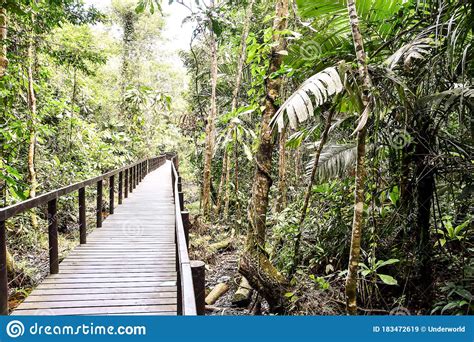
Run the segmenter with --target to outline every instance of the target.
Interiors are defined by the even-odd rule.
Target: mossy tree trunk
[[[265,108],[262,116],[260,130],[260,143],[255,158],[255,172],[254,176],[251,201],[249,207],[249,224],[245,248],[240,260],[239,271],[249,282],[251,286],[255,289],[265,298],[273,312],[284,312],[286,307],[284,294],[288,291],[285,279],[271,263],[264,248],[266,235],[266,219],[269,203],[269,191],[272,184],[272,180],[270,175],[272,167],[272,157],[275,143],[270,122],[277,109],[276,102],[280,97],[281,77],[272,78],[266,77],[266,91]],[[287,28],[288,0],[276,0],[276,14],[273,25],[274,32],[273,37],[274,44],[272,51],[267,76],[280,69],[283,57],[278,52],[286,49],[286,42],[279,32]]]
[[[28,99],[28,105],[30,113],[30,117],[28,121],[29,133],[28,160],[27,164],[28,166],[28,178],[30,187],[29,192],[29,197],[32,198],[36,197],[38,185],[36,168],[35,164],[36,152],[36,146],[37,134],[36,130],[37,120],[37,113],[36,96],[34,88],[34,75],[33,68],[34,70],[35,49],[33,32],[30,32],[30,35],[28,43],[27,58]],[[37,230],[38,224],[37,215],[32,211],[30,215],[32,227]],[[34,17],[32,14],[32,23],[35,23]]]

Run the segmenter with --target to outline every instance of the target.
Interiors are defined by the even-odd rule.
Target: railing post
[[[97,216],[96,215],[97,222],[96,226],[98,227],[102,227],[102,206],[103,186],[103,181],[101,180],[97,182],[97,214],[96,212]]]
[[[123,203],[123,171],[121,171],[119,172],[118,189],[118,203],[119,205]]]
[[[184,209],[184,198],[183,193],[182,191],[178,191],[179,203],[181,211],[182,210]]]
[[[195,296],[196,310],[197,315],[205,315],[205,296],[206,298],[205,291],[205,264],[203,261],[193,260],[190,263],[192,274],[193,284]]]
[[[137,171],[136,165],[134,165],[133,168],[132,184],[132,188],[135,189],[136,187]]]
[[[115,177],[113,174],[109,179],[109,211],[110,215],[114,214],[114,199]]]
[[[49,248],[49,252],[50,274],[55,274],[59,273],[59,267],[58,244],[58,238],[57,215],[57,199],[55,198],[48,202],[48,226]]]
[[[128,167],[125,171],[124,176],[124,198],[128,198],[129,186],[129,170]]]
[[[6,235],[6,225],[5,221],[0,221],[0,315],[8,315],[8,281],[7,258]]]
[[[134,167],[132,166],[129,173],[130,173],[129,178],[130,178],[129,187],[129,192],[132,193],[133,191],[134,185],[133,187],[134,179]]]
[[[84,187],[79,189],[79,194],[78,198],[79,206],[79,222],[80,240],[80,244],[86,244],[87,240],[87,236],[86,215],[86,202],[85,189]]]
[[[182,209],[181,214],[183,225],[186,240],[186,244],[189,249],[189,230],[190,226],[189,213],[188,211],[183,211]]]
[[[181,176],[178,176],[178,191],[181,192],[182,190],[182,181]]]

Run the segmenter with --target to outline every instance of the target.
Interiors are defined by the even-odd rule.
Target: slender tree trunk
[[[285,279],[271,263],[264,248],[266,236],[266,218],[269,201],[269,191],[272,183],[271,174],[274,143],[270,122],[277,109],[276,102],[280,95],[281,77],[274,78],[266,77],[266,91],[265,108],[262,116],[259,147],[255,157],[256,167],[253,184],[251,201],[249,208],[249,226],[245,248],[240,260],[239,271],[249,282],[251,286],[255,289],[265,298],[273,312],[285,312],[286,303],[284,295],[288,286]],[[274,73],[280,68],[282,61],[282,56],[276,52],[286,49],[286,40],[278,33],[287,27],[288,5],[288,0],[276,0],[276,14],[273,26],[274,32],[273,39],[274,43],[267,75]]]
[[[211,174],[213,153],[215,141],[215,122],[217,115],[217,109],[216,96],[218,64],[217,46],[216,37],[212,29],[209,36],[209,40],[211,55],[211,108],[207,120],[206,133],[205,152],[203,176],[203,193],[202,191],[203,214],[205,217],[209,217],[212,205],[211,198],[211,188],[212,176]],[[214,7],[214,1],[211,1],[211,8]]]
[[[7,41],[6,43],[7,35],[7,13],[5,8],[0,8],[0,80],[6,73],[8,64],[7,53]],[[0,179],[0,206],[6,205],[6,188],[7,188],[5,180]],[[4,153],[2,144],[2,154],[0,157],[0,162],[2,165],[2,169],[3,171],[3,166],[4,158],[3,153]],[[2,115],[2,125],[5,124],[5,120]]]
[[[360,255],[360,248],[363,225],[364,203],[364,190],[366,170],[365,167],[366,142],[367,129],[365,124],[357,133],[357,154],[355,176],[355,198],[350,251],[348,270],[348,274],[346,280],[346,304],[348,313],[352,315],[357,314],[357,278]],[[366,57],[362,37],[359,26],[359,21],[356,9],[355,0],[348,0],[347,4],[354,45],[357,59],[362,95],[363,112],[370,113],[370,93],[371,83],[370,76],[368,72]]]
[[[228,160],[225,171],[225,196],[224,215],[224,219],[228,219],[229,212],[230,194],[230,180],[231,166],[231,161],[229,155],[227,156]],[[236,148],[235,144],[234,146],[234,150]]]
[[[238,106],[238,99],[241,86],[243,69],[246,58],[247,39],[249,34],[250,23],[253,13],[253,7],[255,0],[251,0],[247,6],[240,46],[240,52],[237,65],[235,84],[233,91],[231,106],[231,111],[235,112]],[[230,196],[230,172],[231,168],[230,157],[226,166],[225,193],[224,218],[228,219]],[[238,185],[237,187],[238,177],[237,169],[238,161],[238,154],[234,152],[234,163],[235,167],[234,172],[235,188],[237,193]],[[234,143],[234,151],[238,150],[238,145],[237,134]]]
[[[286,132],[286,128],[284,128],[280,135],[279,140],[279,164],[278,187],[278,191],[276,204],[275,209],[276,212],[280,212],[286,207],[287,203],[287,191],[286,168],[287,158],[286,143],[286,139],[287,135]]]
[[[290,271],[290,277],[295,273],[297,267],[300,263],[301,259],[300,250],[300,245],[303,228],[304,221],[306,217],[311,197],[311,193],[316,174],[318,168],[320,156],[323,149],[327,141],[328,136],[332,121],[333,115],[333,110],[331,109],[328,114],[320,141],[320,143],[316,151],[315,156],[315,161],[311,173],[309,182],[306,191],[303,205],[300,216],[299,225],[298,224],[299,229],[298,233],[296,237],[294,248],[294,258],[292,267]]]
[[[236,197],[236,210],[237,218],[238,222],[241,222],[241,212],[239,194],[239,157],[238,159],[239,147],[237,143],[236,143],[234,147],[234,181],[235,189],[234,189]]]
[[[252,17],[253,13],[253,7],[255,0],[250,0],[250,1],[247,7],[246,12],[241,40],[240,45],[240,52],[238,62],[236,75],[235,86],[233,90],[232,102],[231,107],[232,112],[236,110],[238,105],[238,98],[240,90],[242,80],[242,76],[243,68],[246,58],[247,39],[249,34],[250,25],[250,21]]]
[[[225,146],[224,151],[224,156],[222,165],[221,176],[217,195],[217,199],[216,203],[215,212],[216,219],[218,219],[220,215],[220,211],[222,203],[222,195],[225,191],[224,187],[226,183],[226,172],[228,168],[229,163],[229,159],[228,156],[229,156],[227,148]]]
[[[6,73],[8,65],[7,50],[7,35],[8,23],[7,12],[5,8],[0,8],[0,79],[4,77]],[[6,184],[4,180],[0,180],[0,207],[4,206],[6,202]],[[6,253],[6,257],[7,271],[11,273],[14,269],[14,260],[7,247]],[[3,155],[1,155],[2,160],[0,161],[3,165]],[[2,154],[5,151],[1,150]]]
[[[295,185],[299,185],[300,184],[301,174],[301,146],[297,148],[295,152],[295,166],[294,164],[295,170]]]
[[[1,78],[6,74],[6,70],[8,65],[7,52],[7,47],[6,43],[7,35],[7,13],[5,8],[0,8],[0,64],[0,78]]]
[[[29,197],[32,198],[36,197],[36,193],[38,185],[37,180],[37,176],[35,164],[36,148],[36,126],[37,116],[36,97],[34,87],[34,77],[33,73],[34,61],[34,40],[32,36],[29,38],[27,58],[28,98],[28,104],[30,112],[29,129],[28,165],[28,178],[30,185]],[[36,229],[38,225],[36,214],[32,211],[31,216],[31,225]],[[34,18],[32,18],[32,22],[34,23]]]

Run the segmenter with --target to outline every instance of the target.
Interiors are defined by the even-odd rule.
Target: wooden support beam
[[[197,315],[205,315],[205,304],[206,306],[205,299],[206,295],[205,294],[205,262],[201,261],[194,260],[190,262],[191,266],[193,282],[195,296],[196,306]]]
[[[102,207],[103,187],[103,181],[101,180],[97,182],[97,186],[96,203],[97,206],[96,211],[96,222],[97,220],[96,226],[98,227],[102,227]]]
[[[118,187],[118,203],[119,205],[123,203],[123,171],[119,172]]]
[[[186,243],[189,249],[189,232],[191,224],[190,221],[189,216],[189,212],[187,211],[181,211],[181,215],[183,223],[184,230],[186,239]]]
[[[87,240],[87,236],[86,209],[86,198],[85,189],[84,187],[79,189],[78,199],[79,205],[79,222],[80,240],[80,244],[86,244]]]
[[[112,175],[109,179],[109,212],[111,215],[114,214],[114,197],[115,177]]]
[[[5,221],[0,221],[0,315],[8,315],[8,284],[7,261],[6,233],[6,225]]]
[[[47,214],[48,222],[48,227],[49,249],[49,256],[50,270],[50,274],[55,274],[59,273],[59,266],[58,243],[58,237],[57,214],[57,199],[55,198],[48,202],[48,216]]]

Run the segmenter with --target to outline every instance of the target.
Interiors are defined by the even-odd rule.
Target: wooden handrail
[[[147,159],[143,159],[137,162],[120,168],[90,179],[67,186],[19,203],[0,209],[0,315],[8,315],[8,285],[7,262],[6,235],[6,220],[16,215],[37,207],[47,204],[48,210],[48,229],[50,273],[55,274],[59,272],[58,240],[57,217],[57,200],[62,196],[78,191],[79,213],[80,243],[85,245],[87,234],[85,192],[86,187],[92,185],[97,185],[97,227],[101,227],[102,219],[103,181],[108,179],[109,183],[109,211],[111,215],[114,211],[115,177],[118,173],[119,201],[120,205],[122,201],[122,196],[127,198],[129,194],[147,174],[162,165],[169,156],[169,154],[165,154],[157,157]]]
[[[192,316],[197,315],[194,288],[191,267],[188,253],[188,249],[185,230],[182,218],[182,199],[180,199],[180,193],[179,174],[177,168],[178,164],[178,160],[176,156],[171,157],[172,181],[175,209],[175,222],[176,228],[175,232],[176,242],[176,251],[178,280],[178,314],[186,316]]]

